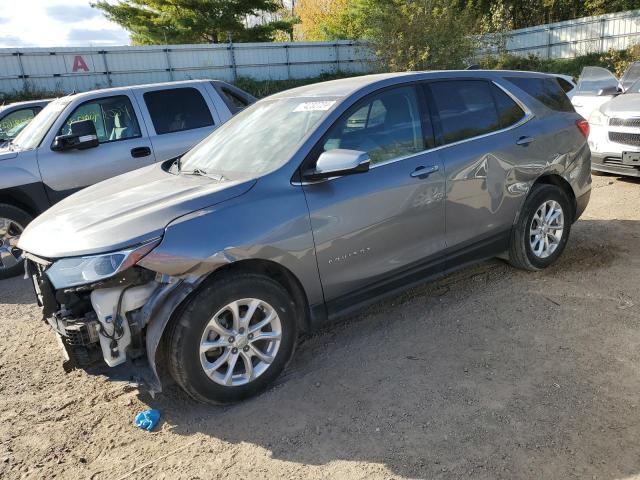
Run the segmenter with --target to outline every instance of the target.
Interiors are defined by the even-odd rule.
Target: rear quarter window
[[[575,112],[573,106],[558,82],[553,78],[531,77],[506,77],[507,80],[549,108],[555,111],[566,112]]]

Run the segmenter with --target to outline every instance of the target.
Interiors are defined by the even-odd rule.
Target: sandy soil
[[[162,478],[171,479],[256,478],[368,478],[631,478],[640,474],[640,181],[595,176],[591,205],[573,230],[566,254],[554,268],[535,274],[516,271],[496,259],[377,305],[355,319],[322,331],[302,342],[290,367],[274,388],[259,397],[233,407],[213,408],[193,403],[174,386],[155,400],[128,385],[80,371],[65,373],[52,335],[39,318],[27,280],[0,281],[0,478],[26,478]],[[156,431],[150,434],[131,425],[136,413],[149,407],[160,409],[163,418]]]

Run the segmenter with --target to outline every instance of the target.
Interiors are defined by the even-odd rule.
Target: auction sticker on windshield
[[[334,101],[314,101],[310,102],[305,102],[298,105],[294,110],[294,112],[315,111],[325,111],[330,109],[336,102]]]

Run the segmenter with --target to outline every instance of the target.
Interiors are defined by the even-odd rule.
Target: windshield
[[[258,102],[238,114],[220,127],[183,157],[181,161],[181,171],[186,172],[199,171],[203,173],[263,173],[274,170],[284,164],[294,152],[299,143],[337,101],[334,97],[315,98],[288,98],[266,99]]]
[[[630,93],[640,93],[640,79],[637,79],[625,92],[625,94]]]
[[[36,148],[40,143],[52,125],[58,117],[61,111],[71,102],[71,98],[61,98],[50,103],[40,112],[36,115],[30,123],[12,140],[11,144],[21,149],[26,150]]]
[[[600,90],[613,87],[613,88],[617,88],[618,84],[617,78],[607,69],[600,67],[585,67],[582,71],[578,83],[576,95],[597,95]]]
[[[623,76],[620,82],[621,86],[624,92],[631,87],[640,77],[640,62],[634,62],[628,67]]]

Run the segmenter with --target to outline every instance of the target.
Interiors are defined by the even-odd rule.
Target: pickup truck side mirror
[[[622,92],[616,87],[614,86],[609,86],[603,88],[598,91],[597,95],[600,96],[605,96],[616,95]]]
[[[312,181],[321,180],[333,177],[367,172],[369,170],[370,160],[368,153],[360,151],[343,149],[334,149],[322,153],[317,160],[315,168],[306,171],[302,176],[307,180]]]
[[[66,151],[76,149],[80,150],[97,147],[99,143],[94,122],[90,120],[85,120],[70,123],[71,134],[56,136],[51,148],[55,151]]]

